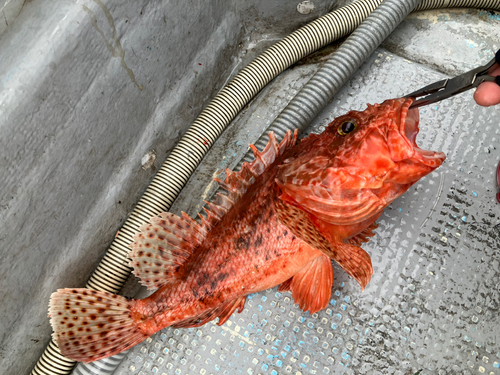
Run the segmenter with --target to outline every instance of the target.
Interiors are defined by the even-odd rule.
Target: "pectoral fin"
[[[357,280],[363,290],[371,278],[373,271],[370,256],[361,247],[354,245],[363,242],[373,234],[371,229],[374,229],[375,225],[370,226],[353,239],[352,243],[345,243],[341,240],[335,238],[329,229],[328,224],[323,222],[322,225],[313,222],[309,214],[298,208],[279,199],[275,199],[274,203],[279,220],[290,229],[292,233],[314,248],[321,251],[327,256],[335,261],[352,277]]]
[[[312,314],[327,307],[331,296],[331,291],[333,283],[333,272],[330,259],[326,255],[321,255],[313,260],[294,276],[280,286],[280,291],[291,290],[293,298],[303,311],[308,311]]]
[[[361,247],[341,242],[337,242],[332,246],[333,250],[329,256],[338,263],[342,268],[346,272],[360,284],[362,291],[364,289],[370,280],[373,273],[373,270],[370,256]]]

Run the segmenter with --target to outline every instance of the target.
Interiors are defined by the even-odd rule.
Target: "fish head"
[[[378,217],[384,208],[408,189],[414,183],[441,165],[445,159],[444,153],[424,150],[419,148],[416,143],[416,138],[419,131],[419,113],[417,109],[409,109],[413,99],[402,98],[385,101],[381,104],[369,105],[365,111],[352,111],[335,119],[322,134],[310,136],[301,142],[296,153],[284,161],[277,176],[276,182],[281,190],[283,199],[309,212],[318,218],[331,224],[344,225],[370,221],[370,217]]]

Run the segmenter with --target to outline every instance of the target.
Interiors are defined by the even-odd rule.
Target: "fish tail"
[[[54,332],[53,337],[65,357],[82,362],[90,362],[117,354],[132,347],[146,339],[148,335],[140,330],[138,323],[130,309],[135,305],[136,301],[120,296],[105,292],[86,289],[61,289],[52,294],[49,307],[49,315]]]

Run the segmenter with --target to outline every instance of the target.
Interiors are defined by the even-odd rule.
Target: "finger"
[[[493,82],[485,82],[480,84],[474,94],[474,99],[478,105],[489,107],[488,106],[500,104],[500,86]],[[496,76],[500,75],[500,67],[498,67],[489,73],[492,76]]]
[[[500,86],[493,82],[485,82],[479,85],[474,95],[474,99],[476,103],[482,106],[488,107],[489,106],[500,104]]]

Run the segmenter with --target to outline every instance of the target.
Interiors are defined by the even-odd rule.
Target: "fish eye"
[[[343,136],[348,135],[346,134],[350,133],[355,130],[358,126],[357,122],[355,120],[351,119],[352,120],[347,120],[341,123],[338,127],[338,133]]]

